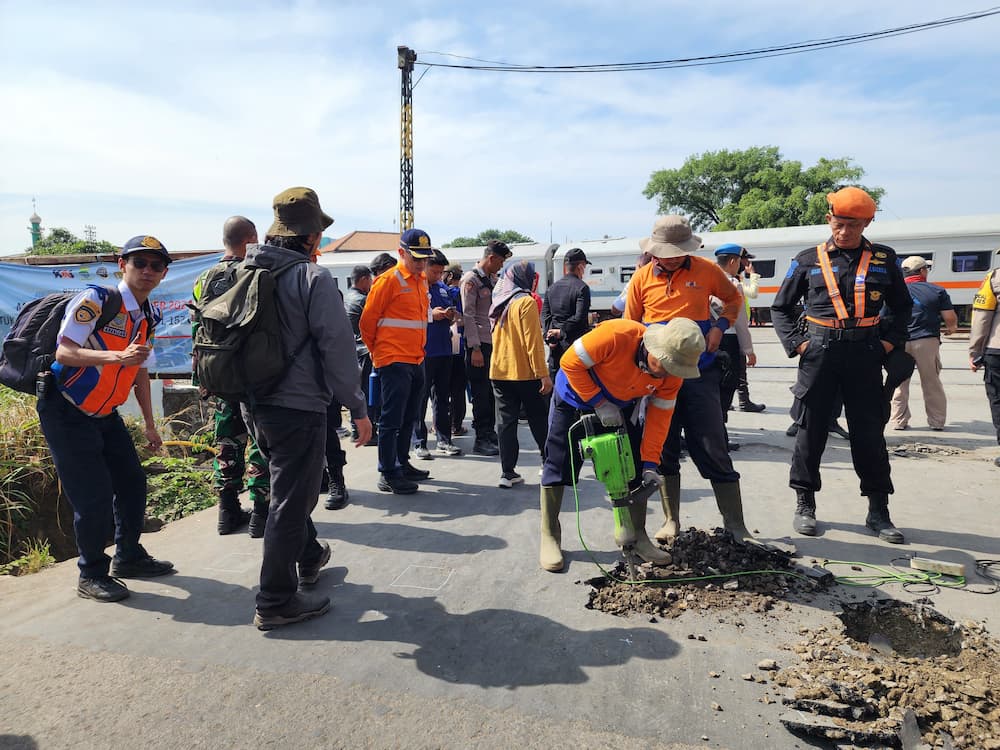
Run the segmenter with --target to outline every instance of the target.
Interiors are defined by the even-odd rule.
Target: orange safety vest
[[[60,366],[59,387],[64,397],[87,415],[97,417],[107,416],[118,406],[126,401],[139,370],[139,365],[125,366],[110,363],[98,366],[76,367]],[[132,343],[143,345],[150,341],[149,319],[144,314],[138,322],[132,319],[123,302],[120,313],[104,328],[93,333],[102,349],[109,351],[123,351]]]
[[[878,315],[870,317],[850,317],[848,313],[836,280],[825,242],[817,245],[817,256],[828,293],[836,315],[837,319],[818,318],[806,315],[807,321],[827,328],[870,327],[877,325],[881,319]],[[866,247],[862,253],[855,279],[854,290],[854,309],[856,314],[860,311],[862,315],[865,309],[865,283],[872,255],[870,248]]]

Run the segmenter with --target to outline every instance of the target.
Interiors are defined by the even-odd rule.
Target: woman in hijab
[[[547,432],[548,395],[553,387],[547,365],[538,307],[531,293],[536,280],[534,264],[530,260],[510,261],[505,267],[493,291],[492,304],[489,314],[492,326],[493,348],[490,370],[490,376],[496,400],[499,446],[502,471],[498,486],[506,489],[523,482],[523,478],[515,471],[519,453],[518,418],[523,405],[532,435],[543,458]]]

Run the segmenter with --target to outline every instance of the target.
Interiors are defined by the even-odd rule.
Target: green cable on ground
[[[835,575],[834,580],[842,585],[864,587],[878,587],[884,584],[897,583],[903,586],[924,585],[934,587],[962,589],[968,584],[964,576],[952,577],[939,572],[902,569],[893,566],[889,568],[873,564],[854,561],[824,560],[821,566],[827,569],[831,566],[844,565],[857,569],[866,569],[876,572],[861,573],[857,575]]]

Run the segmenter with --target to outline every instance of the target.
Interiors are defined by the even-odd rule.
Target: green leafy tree
[[[484,246],[491,240],[496,239],[508,244],[521,243],[530,243],[535,241],[533,239],[514,230],[507,230],[503,231],[496,229],[488,229],[481,232],[475,237],[460,237],[456,238],[449,243],[442,245],[443,248],[456,247],[471,247]]]
[[[885,192],[883,188],[862,186],[859,182],[865,172],[848,157],[831,159],[822,158],[813,166],[804,169],[801,162],[783,159],[777,147],[756,146],[743,150],[711,151],[688,157],[679,169],[660,170],[653,173],[643,193],[647,198],[657,200],[659,213],[682,213],[688,216],[694,229],[720,231],[821,224],[827,211],[826,194],[851,184],[863,187],[878,204]]]
[[[88,241],[77,237],[65,228],[58,227],[50,230],[47,236],[43,238],[33,247],[25,249],[29,255],[62,255],[85,254],[111,254],[117,252],[118,248],[114,245],[106,241]]]

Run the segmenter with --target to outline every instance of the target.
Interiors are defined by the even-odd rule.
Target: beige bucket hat
[[[658,258],[667,258],[684,256],[697,251],[703,246],[701,237],[693,234],[687,218],[679,215],[668,215],[657,218],[650,237],[640,240],[639,245],[642,250]]]
[[[665,324],[654,324],[648,327],[643,336],[643,342],[648,352],[654,356],[671,375],[687,379],[698,378],[700,374],[698,367],[699,356],[705,351],[706,343],[700,328],[694,321],[684,318],[676,318]]]

